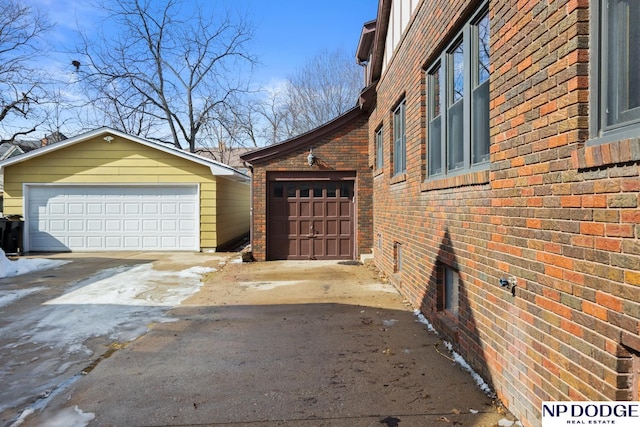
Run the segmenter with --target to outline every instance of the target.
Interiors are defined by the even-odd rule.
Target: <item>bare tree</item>
[[[83,58],[78,67],[82,80],[98,100],[98,105],[107,113],[111,124],[124,131],[136,134],[145,133],[150,137],[194,152],[199,141],[206,139],[205,132],[212,127],[207,124],[222,121],[219,112],[231,107],[236,94],[247,91],[247,70],[253,67],[255,59],[248,51],[248,45],[253,35],[253,29],[244,19],[230,11],[205,11],[199,6],[190,11],[183,10],[178,0],[160,2],[149,0],[115,0],[104,4],[108,16],[103,26],[103,32],[95,41],[85,37],[79,53]]]
[[[331,120],[352,108],[356,105],[359,93],[362,88],[362,70],[356,63],[354,57],[341,48],[331,52],[326,50],[316,55],[288,79],[286,90],[287,94],[287,109],[290,131],[297,134],[310,130]]]
[[[36,131],[37,123],[42,120],[34,114],[38,103],[43,93],[43,81],[38,71],[31,66],[33,59],[38,52],[38,39],[51,28],[45,17],[39,11],[26,6],[20,0],[0,0],[0,122],[6,136],[0,138],[0,142],[13,142],[17,136],[29,134]],[[3,124],[12,121],[10,129]]]
[[[258,127],[256,133],[264,144],[271,144],[293,137],[317,127],[337,117],[355,106],[362,87],[362,70],[356,63],[354,57],[348,54],[342,48],[331,51],[325,50],[314,56],[295,72],[278,88],[265,89],[254,107],[255,114],[261,118],[253,124]]]
[[[254,109],[255,113],[254,115],[258,117],[262,120],[262,125],[256,133],[268,144],[272,144],[289,138],[293,136],[293,132],[288,125],[291,121],[289,118],[289,109],[287,105],[288,96],[282,88],[272,88],[264,91],[264,95],[260,101],[255,103]],[[257,120],[255,126],[260,122]]]

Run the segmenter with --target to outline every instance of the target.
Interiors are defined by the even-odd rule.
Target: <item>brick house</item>
[[[541,402],[552,400],[640,400],[640,209],[640,60],[640,2],[620,0],[479,1],[475,0],[380,0],[376,20],[365,24],[356,55],[372,88],[362,94],[362,102],[372,105],[368,119],[369,163],[373,170],[373,251],[375,264],[492,387],[509,410],[527,426],[541,425]]]
[[[250,167],[252,179],[252,219],[251,242],[253,256],[257,261],[286,259],[295,260],[315,259],[320,260],[355,260],[361,255],[371,253],[372,219],[372,177],[367,158],[368,140],[367,116],[362,108],[356,107],[318,128],[286,141],[246,153],[240,156]]]

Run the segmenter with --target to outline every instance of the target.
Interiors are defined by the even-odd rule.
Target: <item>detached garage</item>
[[[106,128],[101,129],[0,162],[4,175],[4,214],[19,214],[25,218],[24,251],[182,250],[187,251],[216,250],[248,234],[250,222],[249,210],[250,196],[249,177],[237,170],[215,161]]]
[[[244,154],[240,157],[251,165],[253,194],[252,199],[252,235],[251,239],[253,255],[256,260],[356,260],[362,255],[370,254],[372,249],[372,193],[373,177],[369,165],[367,116],[360,108],[356,107],[322,126],[292,139]]]

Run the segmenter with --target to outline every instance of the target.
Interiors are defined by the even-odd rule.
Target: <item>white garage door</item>
[[[27,215],[26,219],[28,251],[66,251],[71,250],[86,251],[123,250],[199,250],[199,207],[197,186],[28,186],[27,197]]]

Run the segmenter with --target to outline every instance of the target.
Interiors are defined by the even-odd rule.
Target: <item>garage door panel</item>
[[[350,236],[351,232],[351,222],[347,220],[341,220],[340,223],[340,235],[343,236]]]
[[[140,237],[136,236],[125,236],[124,239],[124,249],[129,249],[133,250],[142,246]]]
[[[148,247],[159,246],[159,240],[157,236],[143,236],[143,240],[142,244]]]
[[[195,226],[195,221],[190,219],[180,219],[179,221],[180,227],[180,231],[185,231],[193,229]]]
[[[321,217],[325,215],[325,206],[324,202],[314,202],[313,205],[313,216],[319,216]]]
[[[159,213],[158,209],[158,205],[157,203],[149,202],[145,202],[147,203],[143,203],[142,209],[142,213],[146,215],[151,214],[157,214]]]
[[[161,226],[163,230],[172,231],[176,231],[178,230],[177,226],[177,222],[178,221],[174,220],[165,219],[161,221]]]
[[[196,214],[194,205],[183,203],[182,202],[179,206],[181,215],[192,215]]]
[[[50,206],[49,212],[52,214],[58,214],[62,215],[66,214],[66,206],[64,203],[58,202],[52,202]]]
[[[329,256],[334,256],[338,255],[338,242],[334,239],[328,239],[327,238],[325,247],[326,255]]]
[[[287,204],[288,208],[287,210],[289,216],[298,216],[298,204],[294,202],[292,202]]]
[[[53,251],[72,250],[199,250],[198,194],[196,186],[173,186],[151,187],[120,186],[30,186],[28,191],[27,226],[29,250]]]
[[[106,248],[112,250],[123,247],[123,242],[121,237],[119,236],[109,236],[104,239],[105,244],[104,242]],[[95,242],[100,242],[103,240],[97,240],[96,238]]]
[[[122,231],[122,221],[119,219],[114,219],[112,220],[108,219],[104,221],[104,229],[108,232],[118,232]],[[95,229],[92,231],[100,231],[103,229]],[[101,222],[97,221],[96,220],[96,225],[97,225]]]
[[[298,225],[299,223],[299,228],[295,230],[295,233],[290,233],[296,235],[300,235],[309,234],[311,229],[312,223],[311,221],[307,220],[302,220],[297,223]],[[293,223],[292,226],[295,226],[296,223]]]
[[[117,215],[121,214],[121,205],[118,203],[107,203],[109,202],[105,203],[105,210],[107,215]]]
[[[331,217],[336,217],[338,212],[337,206],[337,202],[327,202],[326,207],[326,216]]]
[[[89,215],[101,215],[103,212],[103,205],[99,203],[93,202],[89,202],[86,206],[88,216]]]
[[[123,208],[124,206],[124,214],[127,215],[139,215],[140,213],[140,207],[139,203],[124,203]]]
[[[62,232],[66,230],[66,221],[62,220],[53,220],[49,221],[45,221],[44,224],[48,224],[48,229],[52,232]]]
[[[105,246],[105,238],[98,236],[88,236],[84,244],[87,248],[97,250]],[[70,247],[79,246],[83,246],[83,241],[79,239],[77,244],[70,239],[69,244]]]
[[[147,219],[142,221],[142,227],[143,231],[147,232],[152,231],[159,231],[159,221],[155,219]]]
[[[99,220],[93,220],[89,219],[91,220],[87,220],[87,231],[90,232],[94,232],[103,230],[105,226],[105,221]]]
[[[69,203],[67,206],[69,215],[84,215],[85,213],[85,205],[81,203]]]
[[[164,215],[175,215],[178,211],[175,203],[162,203],[161,206],[161,214]]]
[[[340,240],[339,238],[339,253],[345,253],[349,251],[351,247],[352,243],[350,239],[345,238],[341,238]]]
[[[340,211],[339,215],[343,217],[349,217],[351,213],[351,203],[349,202],[340,202]]]
[[[68,224],[68,231],[73,232],[80,232],[85,231],[85,220],[75,219],[70,219],[67,224]]]
[[[311,216],[310,213],[311,213],[310,204],[309,202],[301,202],[300,205],[300,216],[306,217]]]

